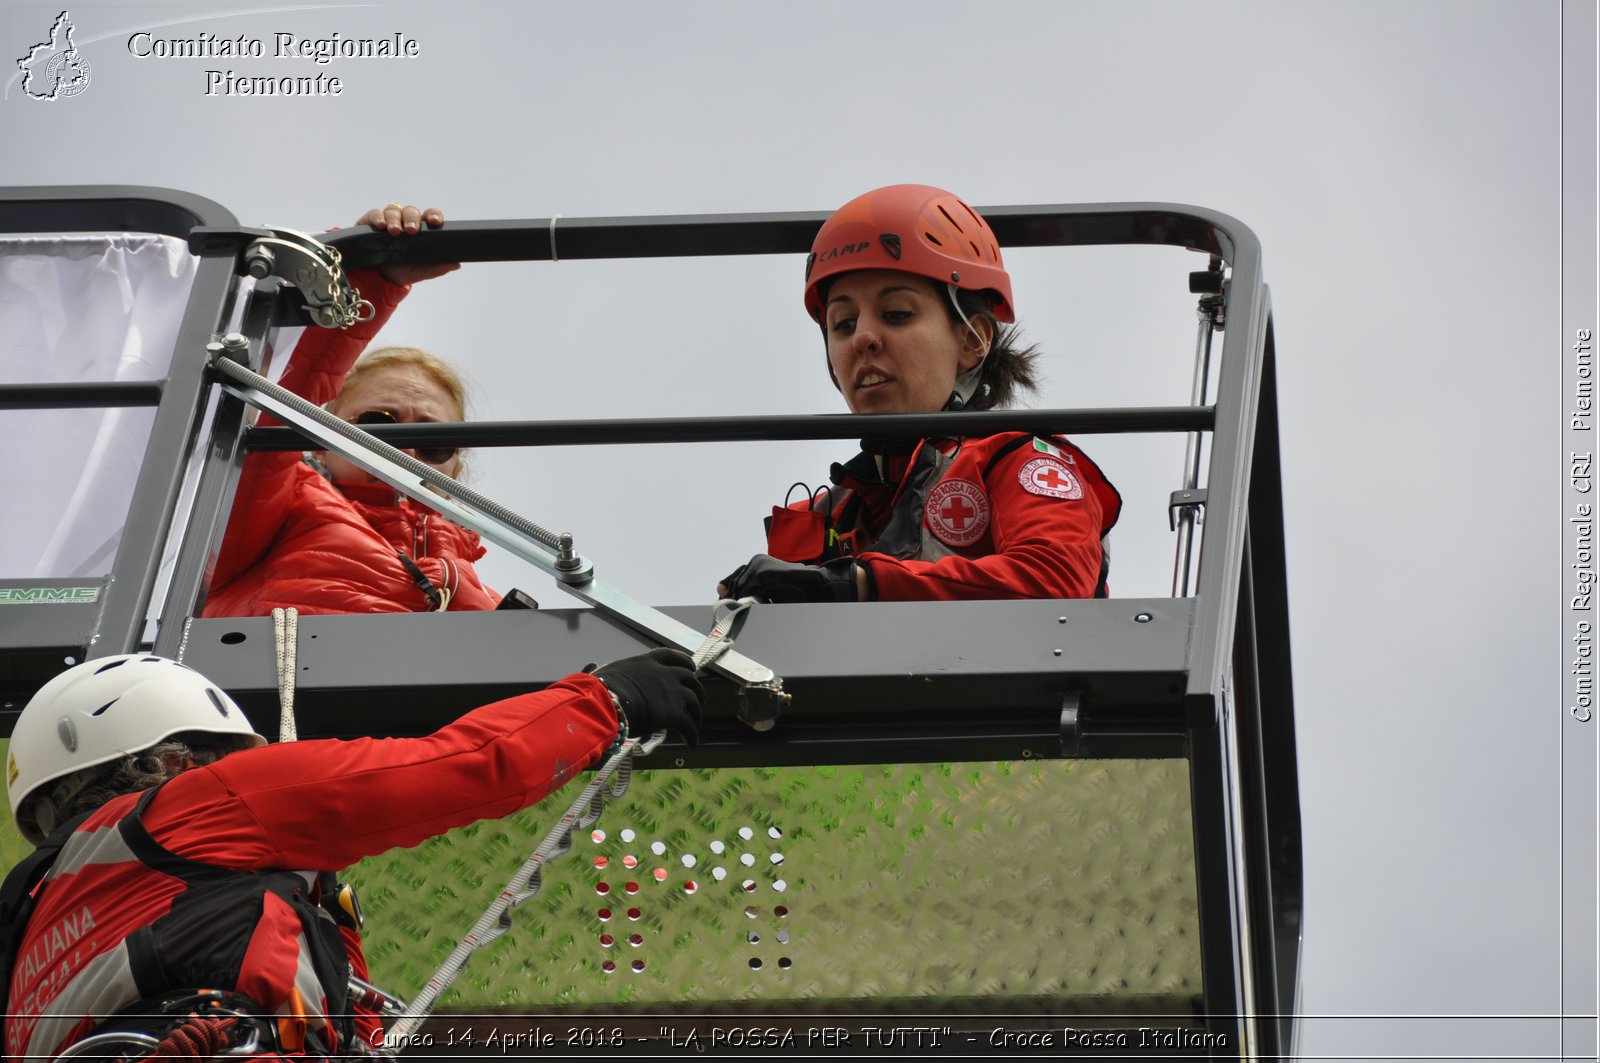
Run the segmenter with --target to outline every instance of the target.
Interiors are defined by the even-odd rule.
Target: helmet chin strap
[[[987,384],[980,384],[979,380],[983,366],[982,361],[977,365],[958,376],[955,387],[943,409],[947,411],[958,411],[966,407],[976,394],[980,397],[987,394],[989,389]]]
[[[957,377],[955,387],[943,408],[944,411],[957,411],[966,407],[976,394],[987,394],[988,385],[979,383],[987,353],[986,349],[984,355],[977,364]],[[967,328],[980,345],[984,343],[983,338],[959,304],[956,285],[947,283],[945,287],[952,306]]]

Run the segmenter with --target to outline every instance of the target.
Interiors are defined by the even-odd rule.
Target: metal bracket
[[[238,256],[238,272],[261,281],[274,276],[296,289],[305,301],[301,305],[316,326],[343,329],[374,316],[374,306],[349,284],[338,249],[303,233],[288,229],[234,229],[196,228],[190,236],[191,251],[231,251]]]
[[[1216,330],[1221,331],[1225,328],[1227,295],[1229,283],[1221,257],[1211,256],[1207,270],[1188,273],[1189,292],[1203,296],[1198,302],[1197,310],[1200,317],[1209,321]]]
[[[758,599],[748,597],[736,600],[725,599],[718,602],[713,613],[713,626],[702,644],[692,655],[697,670],[703,670],[731,649],[735,636],[750,606],[756,604]],[[791,696],[783,692],[780,684],[750,684],[741,686],[737,700],[737,717],[755,731],[771,731]]]
[[[1061,745],[1060,755],[1065,758],[1073,758],[1078,757],[1081,737],[1080,716],[1082,696],[1080,691],[1070,690],[1063,695],[1063,702],[1060,719]]]
[[[345,328],[373,317],[376,309],[352,287],[341,265],[342,257],[337,249],[295,230],[275,229],[272,237],[257,240],[244,250],[242,261],[245,272],[259,280],[273,275],[294,286],[306,301],[304,307],[316,325],[326,328]]]
[[[1207,501],[1207,490],[1203,488],[1190,489],[1173,491],[1170,496],[1168,509],[1169,521],[1169,530],[1176,530],[1179,510],[1192,509],[1196,510],[1196,523],[1203,523],[1203,511]]]

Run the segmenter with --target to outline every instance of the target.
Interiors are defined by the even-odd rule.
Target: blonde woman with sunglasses
[[[278,607],[293,607],[304,613],[360,613],[495,609],[501,597],[482,584],[472,564],[486,553],[478,536],[401,494],[338,455],[263,452],[246,459],[203,616],[265,616]],[[376,308],[372,319],[343,331],[312,329],[301,339],[279,383],[356,425],[465,420],[465,393],[459,375],[440,358],[413,348],[385,348],[359,357],[414,283],[450,272],[456,265],[392,264],[373,270],[352,271],[351,281]],[[355,224],[401,236],[445,224],[441,211],[392,204],[366,212]],[[461,472],[462,458],[455,448],[423,448],[406,451],[453,476]]]

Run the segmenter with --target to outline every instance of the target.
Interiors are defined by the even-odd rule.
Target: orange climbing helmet
[[[819,230],[806,264],[805,307],[820,325],[824,320],[822,282],[834,276],[867,268],[904,271],[964,290],[987,292],[996,318],[1007,323],[1015,321],[1009,276],[1004,267],[998,243],[987,222],[961,199],[946,191],[929,186],[904,184],[883,187],[856,197],[834,213]]]

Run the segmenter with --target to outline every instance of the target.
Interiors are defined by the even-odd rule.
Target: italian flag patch
[[[1037,452],[1055,457],[1069,464],[1075,464],[1073,457],[1045,440],[1035,437],[1033,441],[1033,449]]]

